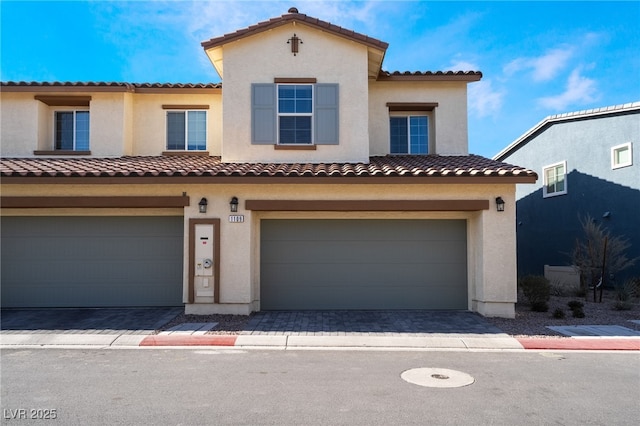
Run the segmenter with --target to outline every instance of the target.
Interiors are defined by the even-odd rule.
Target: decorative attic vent
[[[288,40],[287,43],[291,45],[291,52],[296,56],[299,50],[299,44],[303,44],[302,40],[299,39],[295,33],[294,33],[293,37]]]

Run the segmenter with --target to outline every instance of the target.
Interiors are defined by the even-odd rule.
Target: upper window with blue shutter
[[[276,83],[270,84],[252,84],[252,144],[305,146],[338,144],[338,84],[314,84],[315,79],[276,79]]]

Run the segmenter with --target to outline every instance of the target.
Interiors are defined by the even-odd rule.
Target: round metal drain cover
[[[401,378],[407,382],[421,386],[440,388],[449,388],[466,386],[471,384],[475,381],[473,377],[465,373],[454,370],[438,368],[416,368],[414,369],[406,370],[401,374]]]

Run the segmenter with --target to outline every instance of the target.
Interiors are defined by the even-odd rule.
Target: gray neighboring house
[[[640,101],[626,104],[555,115],[547,117],[500,152],[492,159],[521,165],[537,172],[542,178],[534,185],[516,185],[517,221],[517,260],[519,276],[530,274],[543,275],[544,265],[571,265],[569,253],[582,233],[579,218],[588,214],[598,222],[604,224],[611,234],[623,236],[632,244],[626,255],[633,258],[640,256]],[[610,284],[620,284],[629,277],[640,276],[640,261],[635,266],[611,278]]]

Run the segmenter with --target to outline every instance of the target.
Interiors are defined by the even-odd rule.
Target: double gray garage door
[[[261,310],[332,309],[446,309],[467,310],[467,249],[466,222],[462,220],[261,220]]]
[[[3,217],[1,223],[1,285],[2,307],[79,307],[178,306],[182,304],[183,238],[183,217]]]

